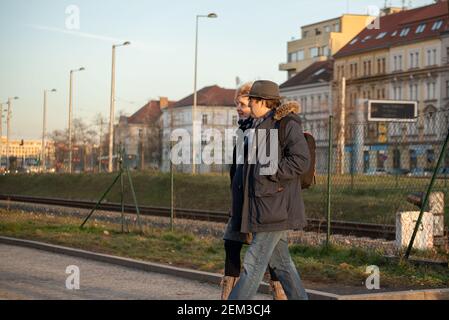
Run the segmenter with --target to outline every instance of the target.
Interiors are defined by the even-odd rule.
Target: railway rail
[[[395,226],[378,224],[341,221],[331,221],[331,230],[332,234],[348,235],[378,239],[395,240]],[[72,200],[52,198],[46,198],[16,195],[0,195],[0,200],[7,201],[60,206],[73,208],[90,209],[94,207],[96,203],[92,201]],[[228,221],[229,217],[228,213],[220,211],[175,208],[175,217],[177,218],[224,223]],[[169,217],[171,209],[167,207],[139,206],[140,214],[144,216],[148,216]],[[326,232],[327,226],[327,221],[323,219],[308,219],[308,225],[305,231]],[[106,202],[101,204],[98,210],[117,212],[121,212],[121,205],[117,203],[112,203]],[[135,206],[126,204],[124,208],[125,212],[129,214],[136,214]]]

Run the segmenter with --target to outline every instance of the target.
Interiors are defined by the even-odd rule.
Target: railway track
[[[348,235],[378,239],[395,240],[395,225],[387,225],[340,221],[332,221],[331,226],[332,234]],[[51,198],[43,198],[27,196],[13,195],[0,195],[0,200],[7,201],[60,206],[65,207],[87,209],[92,209],[97,202],[89,201],[71,200]],[[176,218],[225,223],[229,220],[228,213],[220,211],[199,210],[175,208],[175,214]],[[141,215],[147,216],[170,217],[170,208],[165,207],[139,206]],[[305,231],[326,232],[327,224],[326,220],[322,219],[308,219],[308,225]],[[101,204],[98,210],[118,212],[121,212],[121,205],[116,203],[110,203],[106,202]],[[135,206],[126,204],[124,208],[126,213],[136,214]]]

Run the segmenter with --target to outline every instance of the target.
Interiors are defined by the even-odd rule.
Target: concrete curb
[[[132,259],[103,254],[39,242],[0,236],[0,244],[25,247],[76,257],[92,260],[144,271],[170,275],[191,280],[205,282],[218,285],[221,281],[222,275],[214,273],[205,272],[176,267],[155,263],[140,261]],[[344,295],[340,295],[314,290],[307,290],[310,300],[449,300],[449,289],[431,289],[427,290],[416,290],[392,292],[384,292],[368,294]],[[269,284],[262,283],[258,292],[266,294],[270,293]]]

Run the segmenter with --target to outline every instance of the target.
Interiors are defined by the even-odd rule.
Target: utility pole
[[[79,68],[79,69],[70,71],[70,76],[69,97],[69,118],[68,129],[69,155],[69,164],[68,170],[71,175],[72,171],[72,127],[73,107],[73,76],[74,72],[84,71],[85,69],[84,67]]]
[[[44,95],[43,114],[43,120],[42,139],[41,158],[41,168],[42,172],[46,172],[46,152],[45,154],[46,149],[46,145],[45,141],[46,135],[46,124],[47,104],[47,94],[48,90],[44,90]],[[56,89],[52,89],[51,92],[56,92]]]
[[[99,173],[101,173],[102,163],[102,145],[103,127],[103,119],[101,116],[100,121],[100,129],[99,146]]]
[[[7,103],[8,107],[7,112],[7,132],[6,151],[6,170],[9,171],[10,164],[9,153],[9,147],[10,139],[11,127],[10,123],[12,115],[12,108],[11,110],[12,104],[12,100],[17,100],[18,98],[19,97],[15,97],[11,98],[8,98],[8,102]]]
[[[194,74],[194,92],[192,112],[192,174],[196,174],[196,145],[195,124],[197,104],[197,80],[198,58],[198,40],[199,18],[218,18],[217,14],[211,13],[207,15],[196,15],[196,27],[195,50]],[[201,141],[200,143],[200,149],[201,147]]]
[[[122,44],[112,46],[112,60],[111,81],[111,85],[110,108],[110,112],[109,135],[109,151],[108,168],[108,172],[111,173],[113,172],[113,157],[114,135],[114,127],[115,105],[115,77],[116,55],[116,47],[127,46],[131,44],[131,43],[127,41]]]
[[[1,170],[2,165],[3,147],[3,108],[4,104],[2,103],[0,103],[0,172]]]
[[[340,111],[339,128],[338,136],[337,141],[337,155],[338,159],[337,166],[337,174],[344,174],[345,154],[345,119],[346,115],[345,100],[346,82],[346,78],[342,76],[340,89],[341,89]]]

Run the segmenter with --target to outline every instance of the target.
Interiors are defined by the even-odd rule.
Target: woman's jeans
[[[280,281],[289,300],[308,300],[308,297],[296,268],[290,256],[288,245],[287,231],[281,231],[277,232],[266,232],[254,233],[254,238],[252,243],[245,256],[242,273],[236,286],[232,291],[228,300],[251,300],[256,294],[268,265],[269,264],[273,269]]]

